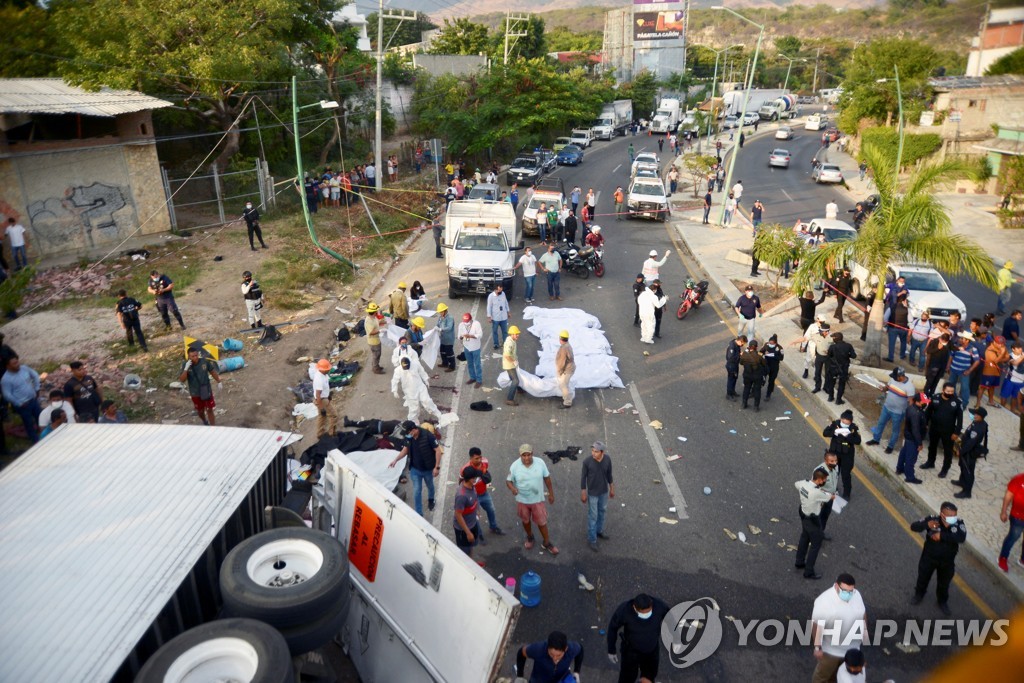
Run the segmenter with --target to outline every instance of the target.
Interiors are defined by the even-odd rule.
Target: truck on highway
[[[761,120],[768,121],[777,121],[781,119],[789,119],[794,118],[797,114],[797,100],[795,96],[787,94],[766,103],[758,109],[758,114]]]
[[[620,133],[624,134],[627,127],[633,120],[633,105],[632,100],[617,100],[602,105],[602,110],[592,127],[595,138],[609,140]]]
[[[446,212],[443,240],[448,278],[448,297],[454,299],[461,295],[486,295],[499,283],[503,284],[507,297],[512,298],[513,281],[516,252],[524,247],[517,239],[516,215],[511,203],[505,202],[456,200],[450,203]]]
[[[723,100],[725,115],[741,116],[747,112],[757,113],[762,106],[788,94],[788,91],[780,89],[751,89],[744,109],[745,90],[739,89],[724,93]]]
[[[676,132],[680,121],[682,108],[680,100],[673,97],[661,98],[660,103],[651,123],[651,132],[656,133],[663,133]]]

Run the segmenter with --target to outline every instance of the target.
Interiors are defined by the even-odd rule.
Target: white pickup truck
[[[593,134],[591,129],[587,128],[588,129],[572,129],[569,143],[577,145],[583,149],[588,148],[591,144],[593,140]]]

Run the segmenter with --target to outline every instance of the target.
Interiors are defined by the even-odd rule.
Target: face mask
[[[956,524],[957,520],[958,522],[958,517],[954,515],[955,516],[948,516],[944,518],[947,524],[952,525]]]
[[[845,602],[849,602],[852,598],[853,594],[853,591],[848,591],[840,588],[839,593],[839,598]]]
[[[250,209],[252,208],[252,204],[246,204],[246,208],[248,209]]]
[[[853,423],[842,421],[844,422],[841,422],[842,427],[846,428],[848,429],[851,425]]]
[[[746,295],[747,298],[752,298],[753,294],[752,292],[747,292]]]
[[[58,407],[62,405],[63,401],[51,401],[51,405],[55,407]]]
[[[401,346],[401,347],[404,351],[407,347],[407,345],[406,343],[402,343]]]
[[[653,614],[653,610],[645,612],[636,612],[637,616],[642,620],[646,620],[650,618]]]

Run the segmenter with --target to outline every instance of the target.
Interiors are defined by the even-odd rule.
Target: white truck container
[[[676,131],[680,122],[682,107],[679,98],[662,98],[651,124],[651,132],[656,133],[667,133]]]
[[[510,203],[502,202],[457,200],[450,203],[445,216],[444,243],[450,298],[454,299],[461,295],[487,295],[498,282],[502,283],[508,298],[512,297],[516,252],[524,247],[517,239],[517,225],[515,211]]]
[[[321,475],[322,486],[316,487],[314,518],[333,533],[348,550],[352,594],[346,626],[342,629],[342,643],[362,679],[368,683],[390,681],[406,683],[479,683],[497,679],[521,609],[519,601],[464,553],[451,540],[344,455],[336,450],[330,452]],[[459,630],[472,637],[452,637]]]
[[[797,97],[787,94],[763,105],[758,110],[758,114],[761,120],[770,121],[777,121],[781,119],[790,119],[795,117],[797,113]]]
[[[632,100],[616,100],[602,105],[602,111],[592,127],[595,138],[599,139],[610,140],[618,134],[624,132],[633,119],[633,109]]]
[[[725,115],[741,116],[748,112],[758,112],[762,106],[788,94],[788,91],[780,89],[751,89],[744,109],[745,90],[740,89],[727,92],[722,96],[725,109]]]

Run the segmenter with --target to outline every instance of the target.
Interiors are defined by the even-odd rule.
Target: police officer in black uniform
[[[268,248],[263,239],[259,220],[260,216],[258,211],[251,202],[247,202],[244,210],[242,216],[247,225],[248,238],[252,252],[257,250],[254,245],[254,236],[257,238],[263,249]]]
[[[646,288],[646,286],[643,274],[637,274],[633,287],[633,292],[635,304],[635,309],[634,326],[639,328],[640,324],[638,298]]]
[[[844,404],[843,396],[845,392],[851,361],[857,357],[854,347],[850,343],[845,341],[842,333],[838,332],[833,337],[833,344],[828,348],[827,357],[826,377],[824,384],[824,389],[828,396],[828,402],[834,402],[838,405]]]
[[[910,527],[913,532],[925,532],[924,545],[919,563],[917,580],[911,604],[916,605],[921,603],[927,590],[933,573],[937,573],[936,595],[940,609],[946,617],[952,613],[948,605],[949,587],[955,573],[955,558],[961,545],[965,542],[967,534],[965,524],[957,515],[957,506],[951,502],[942,502],[939,515],[933,515],[912,523]]]
[[[241,291],[246,305],[247,313],[247,319],[250,324],[251,329],[263,328],[262,314],[264,294],[258,282],[254,280],[251,272],[247,270],[243,272],[243,281],[241,287]]]
[[[744,334],[730,341],[726,351],[725,366],[727,373],[727,398],[734,401],[739,395],[736,391],[736,383],[739,376],[740,364],[740,357],[743,350],[747,344],[747,338]]]
[[[147,344],[141,328],[141,323],[139,313],[142,304],[132,297],[128,297],[125,289],[119,289],[118,294],[118,301],[115,309],[122,326],[126,333],[127,342],[129,346],[134,346],[136,337],[138,338],[139,344],[144,352],[148,352]]]
[[[658,673],[661,645],[661,624],[670,610],[668,605],[657,598],[641,593],[634,598],[621,603],[612,616],[607,629],[608,658],[612,664],[620,664],[619,683],[634,683],[638,677],[654,681]],[[620,629],[621,631],[621,664],[617,648]]]
[[[844,410],[839,419],[832,422],[823,430],[823,436],[831,438],[829,452],[836,454],[839,459],[840,477],[843,485],[842,498],[850,500],[852,485],[852,470],[854,465],[855,449],[862,441],[858,426],[853,421],[853,412],[849,410]]]
[[[654,337],[661,339],[660,331],[662,316],[667,306],[660,306],[655,308],[655,328]],[[653,290],[659,300],[665,297],[665,295],[661,287],[661,283],[660,279],[655,279],[652,284]]]
[[[954,438],[961,432],[963,417],[963,405],[960,400],[955,394],[955,385],[946,381],[941,392],[933,397],[926,410],[926,416],[928,423],[929,444],[927,462],[919,468],[923,470],[933,469],[935,465],[939,443],[943,448],[943,460],[939,476],[944,479],[952,463],[953,448]]]
[[[775,384],[779,371],[781,362],[784,360],[784,353],[782,348],[778,343],[778,339],[777,334],[772,334],[765,346],[761,349],[761,353],[765,360],[767,371],[767,384],[765,398],[766,403],[771,400],[771,396],[775,388]]]
[[[987,409],[983,407],[968,410],[974,417],[974,421],[967,427],[959,438],[960,446],[960,478],[950,483],[962,487],[962,492],[954,494],[955,498],[970,500],[975,479],[975,468],[978,457],[986,457],[988,452],[987,443],[988,425],[985,421],[987,414]]]

